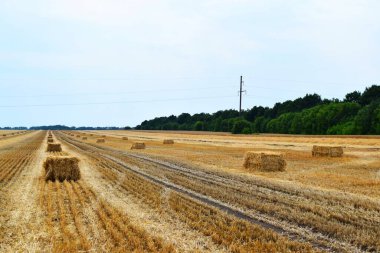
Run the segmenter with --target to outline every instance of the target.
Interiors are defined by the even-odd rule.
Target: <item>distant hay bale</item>
[[[93,134],[90,134],[90,136],[93,136]]]
[[[99,140],[98,138],[96,142],[99,143],[105,143],[105,139],[101,138]]]
[[[163,142],[163,144],[174,144],[174,140],[169,139],[165,139]]]
[[[106,135],[102,135],[101,137],[106,138],[107,136]]]
[[[314,145],[312,151],[312,156],[315,157],[342,157],[344,152],[343,153],[343,148],[340,146],[320,146]]]
[[[82,140],[87,140],[87,137],[82,137]]]
[[[54,139],[52,138],[48,138],[47,141],[49,143],[53,143],[54,141]]]
[[[146,147],[145,143],[141,142],[135,142],[137,143],[133,143],[131,149],[145,149]]]
[[[267,153],[250,151],[245,154],[244,161],[244,165],[243,163],[244,168],[257,171],[285,171],[286,163],[282,154],[278,153],[267,152]]]
[[[60,180],[58,181],[70,180],[77,181],[81,178],[79,166],[78,167],[79,160],[78,158],[66,156],[67,157],[61,156],[51,156],[46,159],[44,163],[45,177],[45,181],[51,181]]]
[[[62,151],[61,144],[57,143],[48,143],[47,150],[47,152],[60,152]]]
[[[80,135],[76,135],[77,138],[80,138],[82,136]]]
[[[3,137],[6,137],[8,135],[4,134],[3,133]]]
[[[128,140],[128,137],[122,137],[122,140]]]

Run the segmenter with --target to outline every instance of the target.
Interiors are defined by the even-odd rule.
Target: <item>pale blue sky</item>
[[[0,126],[26,126],[52,124],[103,126],[134,126],[145,119],[184,112],[214,112],[221,109],[237,108],[239,76],[243,74],[248,95],[243,99],[244,109],[256,105],[271,106],[276,102],[294,98],[316,92],[327,98],[337,97],[342,98],[348,91],[361,90],[374,83],[380,83],[380,0],[301,0],[267,1],[221,0],[184,1],[73,0],[57,1],[38,0],[30,1],[1,0],[0,8]]]

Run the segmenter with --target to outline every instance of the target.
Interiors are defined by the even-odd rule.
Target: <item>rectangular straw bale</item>
[[[62,151],[61,144],[57,143],[48,143],[47,152],[60,152]]]
[[[54,139],[52,138],[48,138],[47,141],[49,143],[53,143],[54,141]]]
[[[128,140],[128,137],[122,137],[122,140]]]
[[[50,156],[44,161],[45,179],[46,181],[50,180],[51,181],[59,180],[60,181],[68,180],[72,180],[76,181],[80,179],[81,176],[79,166],[78,167],[79,160],[78,158],[67,156],[66,157],[62,156]]]
[[[338,146],[336,147],[331,147],[330,152],[330,156],[333,157],[342,157],[344,152],[342,147]]]
[[[98,138],[96,142],[99,143],[105,143],[105,139],[103,138],[99,138],[99,140]]]
[[[174,140],[169,139],[165,139],[163,142],[163,144],[174,144]]]
[[[343,148],[340,146],[322,146],[314,145],[312,151],[312,156],[315,157],[342,157],[344,152],[343,153]]]
[[[82,137],[82,140],[87,140],[87,137]]]
[[[137,143],[133,143],[131,149],[145,149],[146,147],[145,143],[141,142],[135,142]]]
[[[256,152],[250,151],[245,154],[243,167],[247,169],[257,171],[268,171],[266,172],[272,171],[270,172],[279,171],[285,171],[286,163],[286,162],[282,154],[278,153],[269,152],[263,153],[265,152]]]

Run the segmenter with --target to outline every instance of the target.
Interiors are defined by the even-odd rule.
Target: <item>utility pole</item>
[[[239,114],[241,114],[242,108],[242,93],[246,92],[247,91],[243,90],[243,76],[240,76],[240,86],[239,95],[240,99],[239,108]]]

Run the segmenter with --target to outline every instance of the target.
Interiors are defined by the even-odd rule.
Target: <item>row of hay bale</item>
[[[12,136],[19,135],[27,132],[25,131],[21,131],[17,132],[14,132],[6,134],[2,134],[3,137]]]
[[[247,151],[244,157],[243,167],[249,170],[258,171],[274,172],[277,171],[285,171],[286,167],[286,161],[284,156],[282,153],[270,152],[261,152]],[[337,146],[331,147],[333,146],[320,146],[314,145],[312,149],[312,157],[342,157],[344,152],[342,147]]]
[[[61,182],[65,181],[72,181],[70,180],[76,181],[80,179],[81,177],[79,166],[79,159],[75,157],[69,156],[60,156],[55,154],[53,155],[49,155],[44,162],[43,166],[45,173],[45,181],[55,181],[57,180]],[[62,148],[60,143],[49,142],[49,137],[53,138],[49,133],[48,140],[47,152],[61,152]]]
[[[45,151],[50,152],[60,152],[62,151],[61,144],[59,143],[54,142],[54,139],[52,134],[51,131],[48,133],[47,144],[47,150]]]

